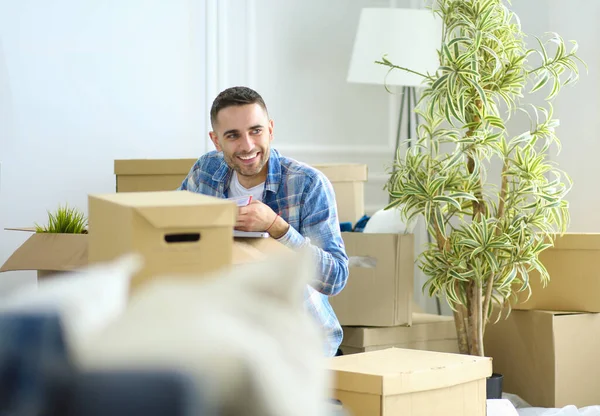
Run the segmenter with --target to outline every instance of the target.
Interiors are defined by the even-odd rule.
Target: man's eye
[[[255,129],[253,132],[253,134],[260,134],[262,130],[260,129]]]
[[[237,138],[237,135],[233,134],[229,134],[231,135],[225,136],[229,139],[233,139]]]

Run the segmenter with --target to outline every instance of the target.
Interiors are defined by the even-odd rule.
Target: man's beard
[[[236,153],[233,157],[229,157],[225,156],[225,159],[230,168],[236,171],[239,175],[251,177],[256,175],[261,172],[264,167],[267,163],[269,159],[270,153],[270,146],[265,149],[260,149],[260,159],[257,166],[244,166],[239,160],[238,156],[245,156],[245,154]]]

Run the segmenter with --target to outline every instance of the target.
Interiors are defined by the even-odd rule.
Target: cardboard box
[[[534,407],[561,408],[568,405],[582,407],[600,404],[600,363],[598,359],[600,348],[600,314],[545,311],[529,311],[513,310],[507,320],[502,318],[497,324],[487,325],[484,340],[484,349],[485,355],[493,358],[494,371],[503,374],[503,392],[517,394]]]
[[[540,254],[539,258],[550,274],[550,282],[543,288],[538,272],[530,272],[529,280],[532,293],[530,298],[526,301],[527,292],[520,293],[519,304],[514,305],[514,309],[528,310],[580,311],[587,312],[600,312],[600,248],[600,234],[588,234],[568,233],[556,238],[554,247],[547,249]]]
[[[334,189],[340,222],[350,222],[354,225],[365,213],[365,206],[364,185],[368,177],[368,172],[367,165],[363,164],[318,164],[312,166],[324,173],[332,184]]]
[[[412,326],[376,327],[343,327],[344,335],[340,348],[344,354],[349,354],[387,349],[392,347],[454,353],[459,353],[456,329],[453,317],[413,312],[412,317]]]
[[[412,321],[412,303],[414,279],[414,236],[410,234],[372,234],[345,232],[342,235],[350,261],[348,284],[340,294],[330,298],[330,302],[341,324],[345,326],[371,326],[380,327],[402,325],[410,325]]]
[[[111,261],[126,253],[135,252],[140,253],[145,259],[145,266],[131,281],[132,291],[156,274],[182,274],[211,272],[230,264],[232,260],[233,230],[237,213],[237,205],[231,201],[186,191],[118,193],[88,196],[89,237],[88,259],[90,263]]]
[[[177,189],[190,171],[197,159],[133,159],[129,160],[114,160],[114,172],[116,176],[116,192],[132,192],[165,191]]]
[[[490,358],[406,349],[391,348],[384,350],[336,357],[330,360],[329,368],[333,372],[334,384],[333,396],[340,401],[353,416],[419,416],[442,415],[480,416],[486,415],[486,378],[492,374],[492,364]]]

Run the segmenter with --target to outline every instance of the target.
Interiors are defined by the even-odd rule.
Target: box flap
[[[5,230],[10,231],[14,231],[31,232],[36,232],[36,228],[32,227],[19,227],[17,228],[5,228]]]
[[[221,227],[234,227],[237,214],[237,207],[235,203],[229,200],[187,191],[158,191],[156,192],[133,192],[96,195],[90,195],[90,198],[96,198],[133,209],[157,228]]]
[[[329,369],[334,372],[336,381],[336,389],[368,394],[391,395],[402,394],[443,388],[457,385],[488,377],[492,374],[492,363],[490,358],[458,354],[432,352],[408,349],[390,348],[391,349],[335,357],[330,360]]]
[[[312,166],[325,174],[330,182],[344,182],[363,181],[367,181],[368,175],[368,169],[366,164],[353,164],[331,163],[326,164],[316,164]]]
[[[187,175],[198,159],[123,159],[123,160],[114,160],[114,173],[117,175],[149,175],[182,174]]]
[[[64,271],[76,269],[87,264],[87,234],[64,234],[42,233],[34,233],[16,250],[0,268],[0,272],[24,270],[37,270]]]
[[[361,348],[375,346],[411,343],[422,341],[449,340],[454,340],[457,338],[456,329],[453,317],[421,313],[412,313],[412,326],[374,327],[343,327],[344,333],[343,345],[357,348]]]

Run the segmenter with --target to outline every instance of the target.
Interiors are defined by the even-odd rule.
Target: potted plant
[[[579,75],[577,49],[575,41],[569,50],[560,35],[552,34],[545,40],[539,39],[537,49],[527,49],[517,16],[500,0],[435,0],[431,10],[443,24],[443,34],[438,52],[439,68],[434,74],[422,74],[424,90],[415,110],[419,116],[416,137],[407,139],[413,144],[398,152],[392,173],[386,186],[391,198],[388,208],[397,207],[408,222],[421,215],[433,240],[419,258],[419,266],[428,279],[425,286],[430,296],[445,296],[454,314],[461,353],[484,356],[483,338],[486,326],[491,320],[493,303],[509,308],[519,291],[529,291],[529,273],[536,269],[545,283],[549,275],[537,255],[552,245],[555,234],[565,232],[569,221],[568,202],[564,199],[571,187],[570,179],[548,158],[552,148],[560,149],[560,142],[555,132],[558,122],[553,113],[551,102],[565,85],[575,82]],[[526,131],[509,131],[506,126],[509,117],[520,109],[531,117],[531,128]],[[533,93],[548,88],[545,107],[535,107],[524,102],[524,92]],[[391,62],[385,56],[377,63],[393,70],[415,71]],[[497,162],[501,173],[496,183],[488,177],[488,169]]]
[[[36,233],[58,233],[81,234],[87,234],[87,219],[83,212],[82,212],[76,208],[66,205],[64,206],[60,206],[53,212],[48,211],[48,221],[47,225],[41,225],[35,224]]]

